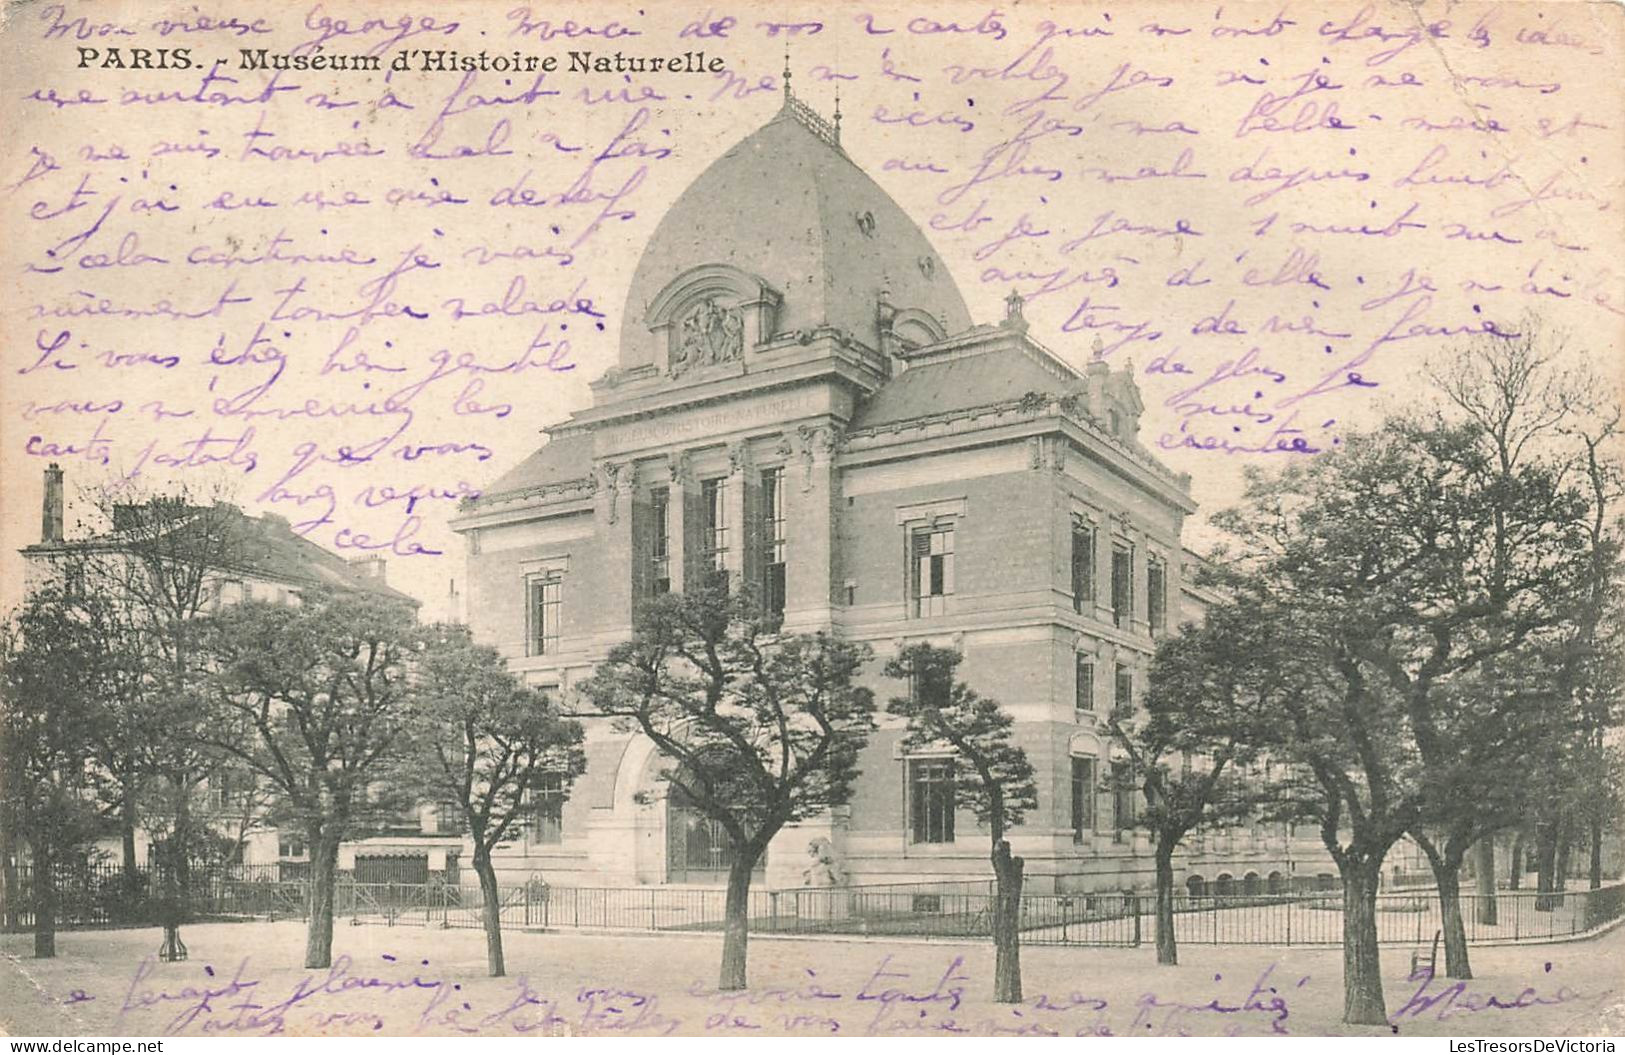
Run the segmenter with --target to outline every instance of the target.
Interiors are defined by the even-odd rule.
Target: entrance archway
[[[731,839],[721,823],[707,816],[677,784],[669,783],[667,797],[667,883],[723,885],[737,856]],[[753,872],[758,878],[765,872],[766,852],[757,861]]]

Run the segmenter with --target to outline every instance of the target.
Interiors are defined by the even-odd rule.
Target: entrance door
[[[732,841],[721,824],[703,813],[677,785],[670,785],[667,798],[668,868],[667,881],[673,883],[706,884],[725,884],[729,870],[736,857]],[[765,869],[765,853],[758,861],[754,870],[758,877]]]

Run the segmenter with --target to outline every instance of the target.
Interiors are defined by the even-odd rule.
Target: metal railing
[[[833,888],[755,889],[749,893],[750,930],[758,934],[845,936],[972,941],[990,939],[996,896],[990,879]],[[533,883],[498,888],[498,913],[504,928],[684,932],[721,931],[726,891],[708,887],[574,887]],[[1343,917],[1340,891],[1316,891],[1291,894],[1175,896],[1174,922],[1177,941],[1187,945],[1332,946],[1341,943]],[[1461,895],[1464,925],[1470,944],[1544,942],[1585,933],[1625,915],[1625,882],[1602,887],[1543,894],[1532,890],[1497,892],[1493,923],[1486,894]],[[1023,942],[1030,945],[1135,946],[1153,939],[1153,896],[1133,893],[1023,894],[1020,918]],[[340,873],[334,887],[334,916],[360,923],[471,928],[481,927],[485,900],[479,885],[434,880],[426,884],[359,883]],[[308,912],[309,882],[248,869],[193,878],[186,902],[187,918],[304,918]],[[1440,907],[1434,890],[1379,893],[1376,916],[1381,944],[1425,946],[1441,928]],[[59,927],[153,923],[152,911],[116,912],[103,895],[108,887],[122,891],[122,874],[114,871],[59,893]],[[26,907],[29,875],[23,868],[11,893],[7,905]],[[8,929],[32,927],[30,910],[8,911]]]

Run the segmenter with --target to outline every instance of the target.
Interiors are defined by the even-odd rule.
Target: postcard
[[[1625,353],[1625,8],[1594,2],[695,2],[17,0],[0,19],[0,347],[0,694],[0,1027],[13,1036],[1606,1036],[1625,1028],[1625,876],[1622,369]]]

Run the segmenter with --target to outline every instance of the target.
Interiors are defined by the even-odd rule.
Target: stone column
[[[597,587],[596,595],[590,600],[597,616],[590,621],[596,626],[630,625],[632,615],[633,562],[636,558],[633,536],[632,490],[635,481],[631,463],[607,461],[598,466],[599,486],[596,498],[597,535],[601,546],[598,569],[590,574]],[[584,567],[579,572],[587,573]]]
[[[1114,617],[1112,606],[1112,557],[1114,550],[1118,517],[1106,510],[1102,510],[1102,518],[1097,527],[1096,548],[1096,569],[1095,598],[1097,617],[1102,622],[1112,625]]]
[[[743,441],[736,441],[728,446],[729,470],[725,503],[729,537],[724,562],[728,577],[730,593],[736,594],[746,586],[747,550],[753,536],[747,516],[751,511],[747,496],[750,484],[751,461],[747,444]]]
[[[692,484],[687,452],[675,451],[666,455],[669,478],[668,491],[668,521],[669,529],[668,550],[672,592],[683,592],[687,571],[687,496]]]
[[[801,631],[827,627],[831,621],[836,525],[837,484],[833,463],[839,437],[833,425],[806,426],[797,428],[795,459],[786,466],[785,481],[788,534],[785,629]]]
[[[1148,572],[1150,555],[1146,533],[1136,528],[1131,535],[1133,542],[1132,580],[1134,585],[1133,594],[1133,615],[1131,625],[1133,632],[1139,635],[1149,635],[1149,579]]]

